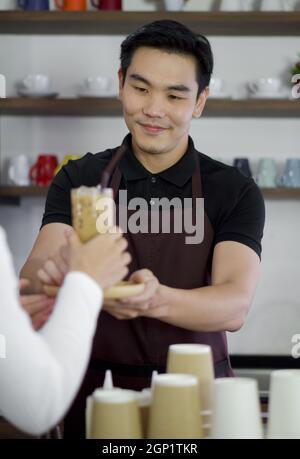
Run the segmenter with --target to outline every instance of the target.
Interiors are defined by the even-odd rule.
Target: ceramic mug
[[[81,156],[79,155],[74,155],[68,154],[70,155],[65,155],[63,160],[57,167],[54,172],[54,175],[56,175],[60,170],[63,166],[67,165],[67,163],[71,160],[76,160],[81,158]]]
[[[97,95],[103,95],[105,92],[110,90],[112,85],[112,79],[108,77],[102,76],[99,76],[95,77],[88,77],[83,80],[82,89],[83,92],[85,93]]]
[[[241,173],[247,177],[251,177],[252,175],[252,173],[250,167],[249,160],[246,158],[238,158],[234,159],[234,167],[236,167]]]
[[[292,158],[286,161],[285,169],[284,172],[281,177],[278,178],[277,183],[278,186],[290,188],[296,188],[300,187],[300,159]]]
[[[284,9],[282,0],[262,0],[261,5],[261,11],[281,11]]]
[[[181,11],[183,8],[184,4],[184,0],[164,0],[165,10],[170,11]]]
[[[31,94],[45,94],[49,92],[50,91],[51,83],[50,77],[48,75],[38,74],[30,74],[21,80],[17,85],[18,89],[25,91]]]
[[[23,9],[25,10],[32,11],[38,11],[49,10],[49,0],[18,0],[18,6]]]
[[[66,11],[86,11],[87,9],[87,1],[85,0],[55,0],[55,4],[58,9]]]
[[[258,168],[256,178],[256,182],[259,187],[264,188],[272,188],[276,187],[277,168],[274,160],[270,158],[263,158],[259,160]]]
[[[30,167],[28,158],[26,155],[22,154],[15,157],[10,160],[10,162],[8,170],[8,177],[11,183],[21,186],[28,186],[29,184],[29,173]]]
[[[17,1],[15,0],[1,0],[0,5],[0,10],[15,10],[17,7]]]
[[[242,2],[241,0],[221,0],[220,5],[220,10],[223,11],[240,11],[243,9]]]
[[[260,78],[253,82],[251,82],[247,85],[252,93],[257,93],[269,95],[270,94],[275,94],[279,92],[281,88],[282,84],[282,82],[279,78],[269,77],[262,77],[264,78]]]
[[[91,0],[91,2],[92,6],[100,10],[122,10],[122,0]]]
[[[54,172],[58,164],[58,161],[56,156],[52,154],[40,154],[35,164],[31,168],[29,172],[29,176],[32,182],[40,186],[48,186],[51,182],[54,175]]]

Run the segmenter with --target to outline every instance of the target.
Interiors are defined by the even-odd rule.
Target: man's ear
[[[207,99],[209,95],[209,87],[207,86],[201,93],[198,97],[193,114],[193,118],[200,118],[204,109]]]
[[[121,101],[122,96],[124,81],[123,74],[121,69],[121,67],[118,71],[119,88],[119,98]]]

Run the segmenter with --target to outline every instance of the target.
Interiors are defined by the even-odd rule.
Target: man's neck
[[[179,161],[183,157],[187,150],[188,146],[188,139],[184,147],[178,148],[169,152],[158,154],[153,154],[142,151],[138,148],[132,145],[134,154],[140,163],[151,173],[156,174],[161,172],[171,167]]]

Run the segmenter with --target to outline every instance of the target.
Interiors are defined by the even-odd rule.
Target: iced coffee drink
[[[114,216],[113,212],[114,208],[113,203],[113,194],[112,189],[108,188],[103,190],[99,187],[90,187],[82,186],[71,191],[72,218],[73,226],[81,241],[85,242],[100,233],[105,233],[113,226],[114,220]]]

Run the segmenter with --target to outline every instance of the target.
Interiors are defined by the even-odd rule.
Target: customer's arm
[[[3,231],[0,228],[0,249],[1,253],[0,266],[0,334],[4,336],[6,343],[6,359],[0,359],[0,410],[7,419],[21,429],[32,434],[41,434],[57,423],[69,407],[79,387],[86,368],[102,299],[102,292],[98,284],[108,287],[121,279],[127,274],[126,266],[130,260],[130,256],[124,252],[127,243],[117,235],[115,241],[111,241],[111,236],[100,236],[83,247],[78,241],[70,261],[71,272],[67,275],[58,297],[54,312],[42,333],[35,333],[28,317],[18,304],[17,280],[14,274],[11,257],[7,247]],[[103,248],[101,260],[103,264],[99,262],[99,248]],[[75,272],[75,266],[87,273]]]
[[[71,227],[63,223],[51,223],[42,227],[40,231],[33,247],[20,273],[20,277],[30,280],[30,292],[42,292],[42,285],[37,275],[38,270],[43,267],[45,263],[56,253],[65,240],[65,231]],[[57,267],[53,271],[53,277],[58,277]],[[61,278],[56,280],[62,281]],[[59,284],[62,282],[57,282],[55,283]]]

